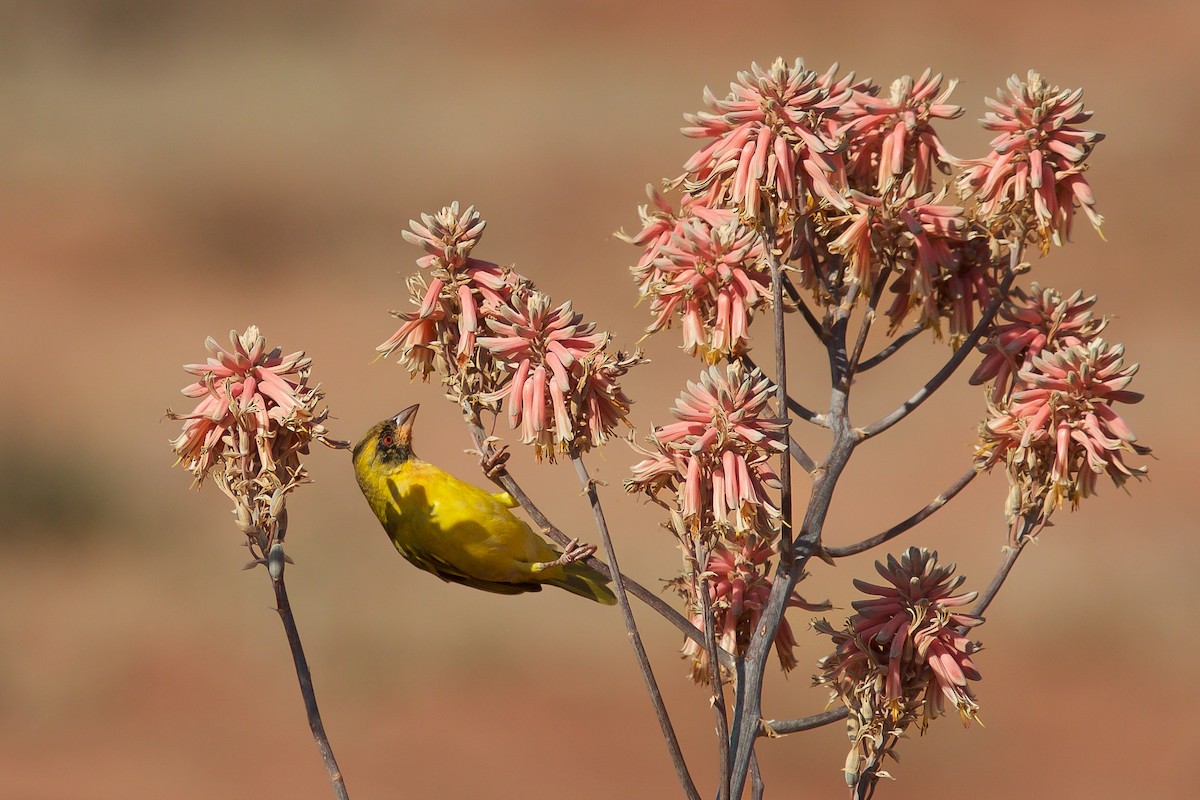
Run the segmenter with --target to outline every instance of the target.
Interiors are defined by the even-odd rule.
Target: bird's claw
[[[510,456],[506,445],[489,453],[482,453],[480,460],[480,465],[486,477],[494,481],[506,470],[506,465]]]
[[[558,560],[559,564],[565,565],[588,558],[597,551],[596,545],[588,544],[581,544],[578,539],[572,539],[566,546],[564,551]]]

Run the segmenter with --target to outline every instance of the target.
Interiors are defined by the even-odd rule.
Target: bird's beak
[[[396,435],[399,442],[406,445],[411,445],[412,437],[412,429],[417,412],[419,408],[419,404],[415,404],[406,408],[396,415],[392,420],[396,427]]]

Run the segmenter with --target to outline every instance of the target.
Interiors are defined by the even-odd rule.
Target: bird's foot
[[[486,477],[495,482],[506,469],[506,465],[510,455],[505,445],[490,453],[481,454],[480,465]]]
[[[566,546],[565,550],[555,561],[538,563],[533,565],[533,572],[539,572],[554,567],[567,565],[587,558],[594,554],[598,548],[594,545],[588,544],[581,544],[578,539],[572,539]]]

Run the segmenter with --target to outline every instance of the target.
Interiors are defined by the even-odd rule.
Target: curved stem
[[[853,544],[837,547],[825,546],[825,553],[835,558],[839,558],[862,553],[903,533],[923,521],[944,506],[975,478],[977,471],[972,467],[953,484],[941,493],[922,509],[896,525],[878,534]]]
[[[690,800],[701,800],[684,760],[682,752],[643,643],[622,581],[613,581],[613,587],[624,622],[666,743],[680,783]],[[572,448],[570,456],[574,468],[588,498],[607,558],[614,572],[620,574],[615,551],[595,485],[577,451]]]
[[[873,356],[860,363],[857,370],[860,374],[882,363],[925,330],[924,326],[918,324],[897,337],[890,343]]]
[[[973,350],[983,335],[990,327],[1005,298],[1018,272],[1017,267],[1019,260],[1021,248],[1013,248],[1010,265],[995,297],[987,308],[976,326],[943,367],[917,392],[891,413],[862,429],[862,438],[869,438],[885,431],[907,416],[939,389]]]
[[[684,635],[701,647],[705,646],[702,631],[664,601],[656,594],[626,575],[616,572],[626,590],[647,605]],[[491,479],[512,496],[546,535],[561,546],[567,546],[571,539],[549,520],[507,470],[500,468]],[[471,409],[472,415],[465,420],[477,449],[486,456],[491,453],[486,434],[478,419],[479,409]],[[602,560],[593,556],[584,560],[587,564],[613,581],[614,571]],[[718,660],[723,667],[732,668],[735,660],[732,654],[718,646]]]
[[[325,731],[318,708],[311,676],[287,594],[283,576],[284,558],[282,544],[276,543],[269,552],[267,563],[277,603],[277,610],[281,618],[292,654],[311,732],[329,775],[335,798],[349,800],[344,781]]]
[[[760,735],[775,737],[810,730],[845,719],[848,715],[848,709],[842,707],[801,718],[788,720],[763,720]]]
[[[786,399],[786,407],[792,413],[808,422],[822,427],[826,427],[823,415],[807,408],[789,396]],[[739,357],[743,364],[753,370],[763,371],[752,358],[747,353]],[[779,381],[775,381],[777,387]]]

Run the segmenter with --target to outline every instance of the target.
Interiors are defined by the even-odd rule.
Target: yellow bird
[[[545,583],[604,604],[616,603],[606,577],[580,561],[596,549],[573,541],[564,554],[557,551],[508,510],[518,504],[507,492],[492,494],[462,481],[415,456],[412,447],[413,423],[419,406],[414,405],[372,427],[353,449],[353,462],[358,485],[398,551],[415,566],[448,581],[495,593],[516,594],[540,590]]]

